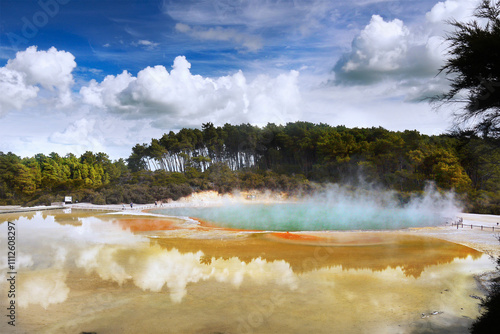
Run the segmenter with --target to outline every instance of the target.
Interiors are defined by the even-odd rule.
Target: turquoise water
[[[383,207],[376,205],[353,203],[334,203],[336,204],[304,202],[304,203],[270,204],[230,204],[213,207],[190,207],[163,209],[154,211],[167,215],[198,218],[226,228],[283,231],[341,230],[368,230],[397,229],[409,227],[427,226],[441,224],[445,221],[438,213],[418,208]]]

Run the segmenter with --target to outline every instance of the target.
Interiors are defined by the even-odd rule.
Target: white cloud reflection
[[[46,309],[52,304],[62,303],[67,300],[70,290],[66,284],[67,272],[63,270],[55,269],[46,269],[44,270],[23,272],[19,276],[19,285],[17,286],[18,294],[18,300],[20,308],[27,308],[30,304],[39,305]]]
[[[346,301],[371,299],[370,303],[383,305],[387,295],[384,291],[390,291],[398,303],[402,303],[409,290],[419,294],[430,286],[436,291],[442,288],[442,283],[455,275],[460,269],[477,272],[479,267],[485,267],[486,256],[475,263],[476,269],[470,262],[478,260],[466,249],[457,249],[438,256],[422,256],[412,262],[407,259],[415,254],[411,251],[393,259],[376,260],[362,252],[334,247],[319,252],[297,248],[285,262],[279,255],[286,250],[276,245],[271,245],[277,252],[266,259],[260,257],[230,256],[238,251],[223,253],[213,257],[201,251],[181,251],[173,247],[165,248],[151,242],[149,238],[123,229],[116,221],[119,217],[115,215],[80,218],[71,214],[49,215],[38,212],[30,218],[22,217],[14,221],[20,236],[18,240],[17,267],[19,280],[17,285],[18,301],[21,308],[38,305],[46,309],[65,302],[78,303],[79,293],[72,294],[73,287],[84,287],[91,283],[90,292],[99,286],[119,288],[128,291],[134,289],[143,294],[167,293],[172,303],[181,303],[188,294],[189,286],[211,281],[227,287],[221,295],[233,295],[235,289],[241,289],[243,295],[249,288],[265,291],[277,288],[290,291],[286,297],[295,300],[312,296],[322,302],[316,305],[328,305],[333,300]],[[380,286],[367,292],[356,289],[366,281],[376,282]],[[0,227],[0,235],[7,235],[5,222]],[[6,280],[0,282],[0,289],[7,291]],[[0,268],[0,273],[5,277],[8,270],[5,266]],[[6,249],[5,238],[0,240],[0,248]],[[393,294],[393,286],[399,286],[399,293]],[[456,275],[460,279],[473,279],[469,276]],[[317,265],[305,266],[310,263],[318,261]],[[255,254],[265,254],[264,248]],[[333,261],[325,261],[330,254]],[[435,252],[442,248],[430,248]],[[465,258],[469,253],[474,258]],[[433,294],[425,298],[432,298]]]
[[[37,304],[45,308],[52,304],[65,302],[70,295],[67,279],[69,268],[83,268],[87,275],[96,274],[103,280],[115,282],[120,285],[130,281],[137,287],[145,291],[159,292],[167,287],[172,302],[180,303],[186,295],[188,284],[212,279],[222,283],[228,283],[237,289],[245,280],[260,285],[277,284],[293,289],[297,288],[297,278],[286,261],[268,261],[258,258],[245,262],[236,257],[228,259],[214,258],[207,262],[202,251],[182,253],[175,248],[168,250],[156,245],[150,246],[149,239],[125,230],[111,220],[102,220],[95,217],[80,218],[82,225],[59,225],[52,216],[43,217],[41,213],[37,213],[31,221],[21,218],[15,222],[18,230],[22,231],[22,240],[18,241],[21,261],[18,265],[20,281],[18,288],[20,307],[25,308],[32,304]],[[5,274],[8,268],[4,267],[0,270]],[[6,229],[3,223],[0,229]]]
[[[150,247],[146,247],[136,250],[131,254],[127,249],[119,246],[96,246],[83,250],[76,262],[77,266],[85,269],[88,274],[95,272],[104,280],[111,280],[121,285],[131,279],[135,285],[145,291],[159,292],[166,286],[173,302],[181,302],[187,292],[187,284],[213,279],[222,283],[227,283],[237,288],[246,280],[261,285],[272,283],[282,285],[293,289],[297,288],[297,279],[289,264],[284,261],[268,261],[258,258],[246,263],[235,257],[228,259],[212,258],[210,263],[204,262],[202,251],[182,253],[176,249],[166,250],[157,245]]]

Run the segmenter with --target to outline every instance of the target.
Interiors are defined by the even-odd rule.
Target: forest
[[[248,124],[216,126],[211,123],[202,124],[201,129],[182,129],[134,146],[128,159],[110,160],[107,154],[87,152],[78,157],[71,153],[63,157],[55,153],[22,158],[12,153],[0,153],[0,204],[36,205],[62,201],[64,195],[71,195],[75,200],[97,204],[138,203],[150,203],[156,200],[177,199],[196,191],[215,190],[223,193],[235,190],[271,190],[297,194],[310,193],[331,182],[354,187],[374,187],[396,191],[403,200],[413,193],[422,192],[428,182],[432,182],[441,190],[454,190],[469,212],[500,214],[500,139],[490,137],[481,138],[471,131],[461,131],[435,136],[424,135],[415,130],[399,132],[391,131],[381,128],[350,128],[305,122],[294,122],[284,125],[268,124],[262,128]]]

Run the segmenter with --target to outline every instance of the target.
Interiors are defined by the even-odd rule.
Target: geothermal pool
[[[287,233],[275,228],[273,232],[232,230],[207,226],[193,221],[153,214],[115,213],[57,210],[32,213],[0,215],[0,249],[2,277],[7,277],[7,220],[16,226],[16,326],[14,330],[4,318],[0,324],[1,333],[276,333],[466,333],[469,325],[478,315],[478,300],[469,296],[483,296],[472,275],[494,268],[488,256],[468,247],[428,237],[422,237],[399,231]],[[7,281],[2,279],[0,285],[0,306],[4,311],[7,306]]]
[[[155,210],[154,212],[172,216],[191,217],[226,228],[275,231],[312,231],[345,230],[376,230],[397,229],[409,227],[428,226],[442,224],[446,219],[435,212],[397,207],[387,208],[376,206],[368,206],[362,207],[358,205],[348,204],[329,206],[300,202],[302,203],[254,204],[244,204],[238,203],[209,207],[183,207]]]
[[[452,193],[446,193],[442,194],[430,187],[420,196],[414,196],[408,199],[403,203],[392,192],[357,189],[353,191],[345,187],[333,186],[325,190],[295,201],[278,202],[274,201],[266,202],[242,201],[229,198],[206,203],[199,201],[196,206],[191,205],[158,209],[153,212],[172,216],[191,217],[203,222],[226,228],[250,230],[281,231],[327,231],[350,230],[386,230],[416,227],[441,225],[447,221],[452,220],[460,209],[457,205]]]

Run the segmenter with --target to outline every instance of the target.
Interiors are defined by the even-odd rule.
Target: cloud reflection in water
[[[128,229],[124,230],[119,217],[104,216],[79,218],[80,225],[71,224],[61,225],[56,222],[56,216],[38,213],[29,220],[21,217],[16,222],[22,238],[19,242],[18,266],[21,270],[19,290],[22,297],[19,301],[21,308],[33,304],[38,304],[45,308],[52,304],[65,302],[71,290],[65,283],[69,271],[83,269],[87,276],[95,274],[101,279],[122,285],[130,282],[144,291],[159,292],[166,287],[173,302],[180,303],[186,295],[188,285],[211,279],[238,288],[246,281],[261,285],[276,284],[294,290],[298,288],[301,275],[307,272],[339,267],[343,269],[369,269],[373,272],[380,272],[392,268],[402,268],[405,275],[418,278],[427,266],[451,262],[456,258],[464,259],[470,255],[477,260],[481,253],[459,245],[426,239],[411,239],[404,244],[400,238],[387,239],[390,247],[318,247],[280,242],[268,237],[256,238],[232,244],[230,240],[222,244],[220,240],[192,240],[188,238],[176,241],[168,238],[152,242],[142,234],[135,234]],[[430,250],[425,254],[419,254],[424,246]],[[348,238],[360,238],[354,234]],[[344,239],[351,234],[343,234]],[[141,217],[145,222],[148,218]]]
[[[200,251],[182,253],[176,249],[166,250],[157,245],[150,246],[149,239],[126,230],[111,220],[102,220],[96,217],[82,218],[80,226],[68,225],[60,225],[56,223],[53,216],[44,216],[37,214],[31,222],[21,218],[15,222],[22,234],[21,251],[20,258],[35,259],[27,262],[21,273],[20,295],[25,296],[19,301],[22,308],[32,304],[39,304],[45,308],[50,304],[64,302],[68,296],[69,290],[65,283],[68,270],[75,267],[84,269],[87,274],[96,273],[101,279],[113,281],[121,285],[130,280],[140,289],[159,292],[167,285],[172,302],[180,302],[186,294],[187,284],[212,279],[239,287],[245,279],[260,284],[274,283],[288,286],[291,290],[297,287],[296,278],[289,264],[282,260],[267,261],[257,257],[249,262],[244,262],[235,257],[226,260],[213,258],[209,263],[204,260],[204,253]]]

